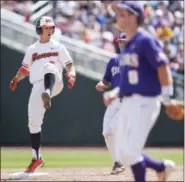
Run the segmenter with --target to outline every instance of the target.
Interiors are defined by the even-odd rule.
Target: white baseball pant
[[[43,106],[43,102],[41,96],[42,94],[45,90],[44,84],[44,80],[41,80],[34,83],[33,84],[33,85],[30,96],[28,106],[28,119],[29,121],[28,126],[31,134],[41,132],[41,127],[43,123],[44,113],[45,115],[45,110]],[[50,63],[46,63],[43,68],[43,78],[46,73],[51,73],[55,74],[55,82],[51,95],[51,97],[53,97],[57,95],[62,91],[63,87],[63,83],[61,75],[55,65]]]
[[[119,117],[118,122],[117,128],[116,143],[116,150],[117,156],[118,154],[120,158],[120,162],[124,165],[129,165],[129,166],[134,164],[140,162],[143,150],[145,144],[150,131],[154,125],[159,114],[161,105],[159,97],[144,97],[140,95],[135,94],[129,97],[124,97],[121,102],[118,117]]]
[[[102,133],[104,137],[106,145],[113,161],[115,162],[119,162],[119,158],[116,154],[115,147],[116,149],[115,142],[116,129],[116,125],[118,122],[118,113],[120,105],[120,99],[115,99],[107,108],[104,115],[103,124],[103,133]]]

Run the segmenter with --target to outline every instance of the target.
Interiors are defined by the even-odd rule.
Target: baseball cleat
[[[41,157],[39,160],[37,160],[34,158],[32,158],[32,160],[28,167],[25,171],[27,173],[32,173],[37,169],[44,166],[44,162]]]
[[[46,92],[43,92],[42,95],[42,99],[44,104],[44,108],[47,110],[49,110],[51,107],[51,99],[50,95]]]
[[[119,163],[120,162],[115,162],[111,172],[111,173],[109,174],[114,175],[118,174],[124,171],[125,169],[126,168]]]
[[[163,172],[159,172],[157,173],[158,181],[166,181],[169,176],[171,173],[172,172],[175,170],[175,164],[176,166],[175,162],[174,162],[170,160],[164,160],[164,162],[165,168]]]

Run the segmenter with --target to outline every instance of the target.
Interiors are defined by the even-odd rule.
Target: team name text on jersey
[[[57,52],[49,52],[47,53],[41,53],[43,54],[34,53],[32,56],[32,60],[34,61],[44,58],[51,57],[55,57],[59,55],[59,53]]]

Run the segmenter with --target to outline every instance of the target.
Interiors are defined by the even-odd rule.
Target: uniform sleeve
[[[73,61],[68,51],[65,46],[61,46],[60,49],[59,56],[59,60],[60,64],[61,64],[65,67],[67,65],[71,63],[73,63]]]
[[[32,66],[32,51],[29,47],[26,52],[22,62],[22,66],[27,70],[29,71],[30,69],[31,64]]]
[[[107,65],[106,68],[105,74],[104,75],[103,80],[106,80],[107,82],[111,82],[111,76],[112,78],[111,71],[111,61],[113,60],[110,60]]]
[[[168,59],[166,55],[164,54],[163,49],[157,40],[153,39],[149,39],[149,38],[144,41],[142,47],[143,45],[143,55],[145,55],[145,57],[150,64],[153,68],[157,68],[161,66],[161,65],[165,65],[168,64]]]

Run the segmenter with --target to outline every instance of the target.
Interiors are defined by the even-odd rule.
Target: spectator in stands
[[[56,10],[52,12],[54,12],[56,16],[56,26],[61,29],[62,34],[78,40],[82,40],[84,42],[104,49],[110,52],[114,52],[119,53],[119,50],[115,41],[116,37],[120,34],[120,31],[116,28],[115,23],[115,15],[110,6],[111,1],[70,1],[64,0],[62,1],[57,1],[56,6]],[[157,1],[148,0],[144,1],[139,1],[144,8],[145,15],[144,28],[149,32],[155,36],[158,36],[159,39],[164,46],[164,50],[169,58],[172,69],[178,72],[183,72],[184,64],[183,46],[184,42],[183,37],[184,26],[183,21],[183,12],[184,10],[183,1]],[[17,13],[26,16],[28,21],[29,10],[31,7],[32,1],[3,1],[1,3],[2,7],[7,8]]]

